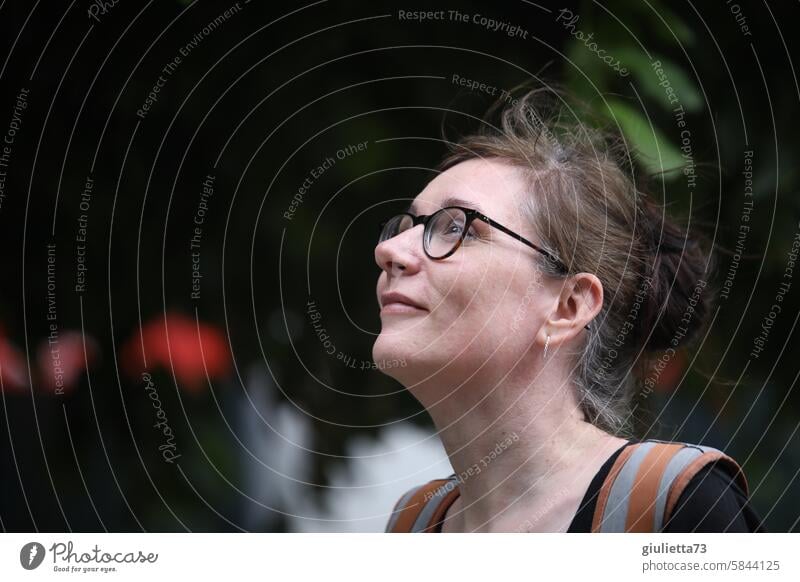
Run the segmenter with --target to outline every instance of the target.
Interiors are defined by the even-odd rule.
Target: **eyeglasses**
[[[505,233],[539,252],[563,274],[567,274],[569,270],[566,265],[549,252],[474,209],[457,206],[449,206],[441,209],[430,215],[422,215],[416,216],[408,212],[401,213],[380,224],[379,244],[396,236],[420,224],[424,225],[423,238],[423,248],[426,255],[433,260],[442,260],[454,254],[466,238],[477,236],[471,228],[472,222],[477,219]],[[586,329],[590,329],[587,324]]]
[[[430,215],[415,216],[407,211],[399,214],[380,224],[379,243],[394,237],[420,224],[424,224],[423,241],[423,250],[431,260],[442,260],[455,253],[467,237],[477,237],[471,228],[472,222],[478,219],[536,250],[551,262],[558,270],[565,274],[570,270],[552,254],[474,209],[455,206],[443,208]]]

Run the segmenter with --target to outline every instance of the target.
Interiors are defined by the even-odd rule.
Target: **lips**
[[[382,312],[387,311],[404,312],[420,310],[425,310],[425,308],[405,295],[397,292],[389,292],[381,294],[381,302]]]

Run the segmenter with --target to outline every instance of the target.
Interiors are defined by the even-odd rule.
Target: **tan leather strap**
[[[655,521],[656,501],[662,477],[667,466],[677,452],[683,448],[684,444],[660,444],[651,449],[643,460],[638,470],[630,495],[625,525],[625,532],[639,532],[644,533],[653,531]]]
[[[436,506],[436,508],[433,513],[424,530],[425,533],[432,533],[440,531],[440,523],[448,509],[460,494],[458,487],[454,487],[453,489],[448,491],[442,499]]]

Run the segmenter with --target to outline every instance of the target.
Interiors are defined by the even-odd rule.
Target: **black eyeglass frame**
[[[532,248],[540,253],[559,269],[562,274],[568,274],[569,270],[566,265],[549,252],[506,227],[472,208],[457,206],[449,206],[440,209],[429,215],[415,215],[409,212],[402,212],[381,223],[379,227],[379,235],[383,233],[383,229],[388,222],[402,215],[409,216],[412,220],[412,229],[421,223],[424,227],[423,236],[423,250],[430,260],[442,260],[451,256],[459,249],[465,238],[473,221],[478,219]],[[459,239],[450,251],[440,257],[434,257],[430,255],[425,243],[429,223],[433,217],[442,212],[451,209],[463,211],[466,217],[464,226]],[[585,329],[590,329],[588,324]]]

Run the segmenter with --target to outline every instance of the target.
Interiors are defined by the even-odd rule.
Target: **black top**
[[[751,507],[746,496],[730,473],[717,467],[715,463],[710,463],[705,466],[689,481],[677,502],[674,511],[661,531],[668,533],[709,532],[766,532],[762,520]],[[598,494],[604,481],[616,459],[624,448],[639,441],[630,441],[615,452],[604,464],[593,479],[567,532],[590,532]]]

